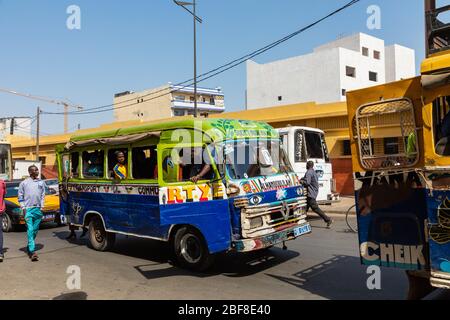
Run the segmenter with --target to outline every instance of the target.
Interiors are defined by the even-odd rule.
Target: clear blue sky
[[[0,87],[48,97],[66,97],[78,104],[89,107],[112,103],[114,93],[129,90],[137,91],[158,86],[170,82],[180,82],[192,78],[192,21],[188,13],[173,4],[172,0],[129,0],[125,1],[105,0],[0,0]],[[199,56],[199,74],[263,46],[300,28],[344,4],[349,0],[198,0],[198,13],[204,20],[203,25],[199,26],[198,44]],[[336,39],[339,35],[363,32],[385,39],[387,44],[397,43],[416,49],[417,65],[424,56],[423,0],[363,0],[355,6],[255,59],[262,63],[307,53],[316,46]],[[244,109],[246,80],[245,64],[201,84],[210,87],[222,86],[225,94],[227,109],[231,111]],[[37,102],[0,93],[0,117],[34,115]],[[112,112],[97,115],[71,116],[69,128],[74,129],[79,122],[83,128],[93,127],[113,120]],[[81,30],[70,31],[66,27],[66,8],[73,3],[81,7]],[[382,29],[373,31],[366,28],[367,7],[374,4],[381,6]],[[63,116],[45,116],[42,120],[44,133],[58,133],[63,131]],[[58,106],[41,104],[45,111],[62,111]]]

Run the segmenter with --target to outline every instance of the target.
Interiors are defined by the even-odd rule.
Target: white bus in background
[[[9,143],[0,141],[0,179],[7,181],[13,180],[12,179],[12,163],[11,146]]]
[[[278,129],[282,142],[283,147],[286,152],[295,172],[302,177],[306,174],[306,163],[312,160],[315,164],[315,169],[319,177],[319,193],[317,199],[318,204],[328,204],[334,202],[339,201],[339,195],[335,190],[335,182],[333,178],[332,165],[330,162],[324,132],[318,129],[305,127],[291,127]]]
[[[15,160],[14,162],[13,177],[14,180],[23,180],[29,177],[28,168],[33,165],[34,165],[38,168],[39,172],[39,176],[40,178],[42,173],[41,171],[42,167],[42,163],[39,161],[16,160]]]

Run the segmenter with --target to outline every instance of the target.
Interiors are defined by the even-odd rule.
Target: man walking
[[[303,183],[307,188],[307,203],[306,212],[308,212],[310,208],[324,220],[327,224],[327,228],[330,228],[333,222],[332,219],[327,216],[319,207],[317,203],[316,199],[318,195],[319,187],[318,178],[317,174],[314,169],[314,161],[307,161],[307,171],[303,179],[302,178]]]
[[[0,222],[1,222],[3,218],[3,214],[5,214],[6,207],[4,199],[6,195],[6,186],[4,181],[0,179]],[[3,262],[4,258],[3,249],[3,229],[1,225],[0,226],[0,262]]]
[[[44,206],[45,194],[46,187],[44,182],[39,177],[39,169],[33,165],[28,168],[30,178],[27,179],[21,182],[19,186],[18,197],[19,202],[24,214],[27,227],[28,244],[27,249],[31,261],[38,261],[38,257],[35,251],[35,241],[43,215],[41,210]]]

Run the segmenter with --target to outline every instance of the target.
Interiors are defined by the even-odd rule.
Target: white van
[[[318,129],[305,127],[291,127],[278,129],[282,141],[282,145],[287,154],[295,172],[302,177],[306,174],[306,163],[312,160],[315,164],[315,169],[319,177],[319,192],[317,200],[318,204],[328,204],[334,202],[339,201],[339,195],[335,191],[335,183],[332,172],[332,165],[329,159],[328,150],[326,145],[324,132]]]

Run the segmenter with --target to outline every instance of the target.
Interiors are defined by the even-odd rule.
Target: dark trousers
[[[307,198],[307,203],[306,212],[308,212],[311,207],[311,210],[320,216],[324,221],[328,223],[331,219],[321,210],[317,203],[316,199],[308,197]]]

